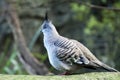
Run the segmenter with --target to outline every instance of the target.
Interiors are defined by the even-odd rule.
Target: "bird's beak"
[[[40,33],[41,35],[42,31],[42,25],[38,30]]]

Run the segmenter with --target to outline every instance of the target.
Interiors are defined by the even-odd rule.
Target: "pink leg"
[[[65,72],[60,75],[70,75],[70,73],[66,71],[67,72]]]

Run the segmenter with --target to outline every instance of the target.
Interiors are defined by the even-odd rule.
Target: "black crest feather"
[[[48,12],[46,10],[45,16],[45,20],[48,21]]]

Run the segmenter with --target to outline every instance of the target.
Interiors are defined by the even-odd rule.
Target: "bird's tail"
[[[114,72],[119,72],[119,71],[105,64],[100,61],[96,61],[98,60],[94,61],[93,61],[89,63],[90,64],[84,67],[94,69],[102,71],[105,70],[103,71]]]
[[[110,72],[119,72],[119,71],[103,63],[102,63],[98,66],[100,66],[100,68]]]
[[[119,71],[105,64],[100,61],[96,61],[92,62],[88,63],[90,64],[84,65],[83,64],[84,67],[90,69],[94,69],[102,71],[115,72],[119,72]]]

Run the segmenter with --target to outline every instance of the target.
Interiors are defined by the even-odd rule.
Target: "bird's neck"
[[[59,36],[60,36],[56,29],[51,31],[46,32],[48,31],[44,32],[43,31],[44,37],[44,39],[47,40],[53,39],[58,37]]]

